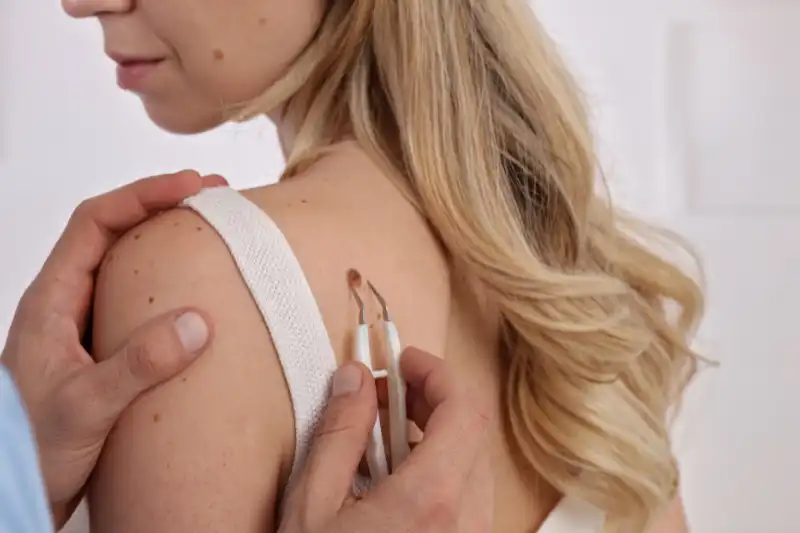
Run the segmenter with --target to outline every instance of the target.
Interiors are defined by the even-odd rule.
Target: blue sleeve
[[[53,529],[52,520],[46,498],[33,433],[19,395],[13,381],[2,364],[0,364],[0,533],[51,533]]]

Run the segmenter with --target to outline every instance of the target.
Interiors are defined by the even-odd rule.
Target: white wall
[[[597,106],[598,126],[614,189],[625,204],[647,215],[668,221],[695,241],[706,258],[711,295],[709,318],[701,335],[710,356],[723,364],[703,378],[690,397],[687,415],[680,429],[679,449],[685,474],[684,493],[695,533],[787,533],[798,530],[792,506],[800,473],[800,419],[792,407],[800,404],[800,350],[793,334],[794,302],[800,300],[800,281],[793,275],[800,258],[800,182],[794,178],[793,157],[800,147],[795,130],[800,119],[800,107],[794,98],[800,88],[799,64],[790,51],[800,49],[800,5],[787,1],[729,2],[704,0],[537,0],[539,11],[587,85],[591,101]],[[274,131],[266,122],[226,127],[203,136],[184,138],[166,135],[149,124],[135,99],[116,90],[112,66],[102,57],[99,31],[94,22],[73,23],[60,14],[55,2],[0,1],[0,205],[2,269],[0,280],[0,332],[5,331],[24,285],[32,278],[71,210],[80,200],[140,176],[188,167],[225,174],[239,188],[271,181],[281,167]]]
[[[800,255],[800,186],[795,159],[800,147],[797,129],[800,118],[800,66],[796,54],[800,47],[800,2],[773,0],[742,2],[699,0],[537,0],[543,16],[589,84],[590,94],[600,106],[599,129],[623,165],[616,178],[625,203],[654,218],[661,218],[690,238],[703,254],[710,292],[708,317],[700,336],[703,349],[722,366],[705,374],[692,391],[678,434],[678,451],[683,464],[685,497],[693,530],[700,533],[786,533],[799,531],[795,510],[800,474],[800,414],[800,352],[794,320],[800,289],[797,273]]]

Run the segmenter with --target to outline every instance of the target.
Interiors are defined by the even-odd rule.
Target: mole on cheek
[[[213,56],[215,60],[223,60],[225,56],[223,51],[220,49],[215,49],[213,52]]]

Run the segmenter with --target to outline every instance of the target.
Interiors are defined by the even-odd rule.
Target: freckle
[[[303,199],[301,201],[302,204],[306,204],[308,203],[307,200]]]
[[[174,227],[179,227],[180,225],[180,223],[179,222],[175,222],[174,225]]]
[[[137,276],[139,275],[139,271],[138,269],[134,269],[134,275]]]
[[[219,49],[215,49],[213,52],[213,56],[215,60],[223,60],[225,56],[223,51]]]
[[[201,230],[202,232],[202,227],[198,226],[196,227],[196,231],[200,232]]]
[[[149,298],[149,302],[151,305],[154,301],[156,299],[152,296],[150,297]]]
[[[135,234],[134,236],[134,240],[139,240],[141,236],[141,234]]]
[[[265,17],[260,17],[258,21],[259,25],[263,25],[262,26],[266,24],[267,20]]]
[[[161,418],[161,416],[159,413],[155,413],[153,416],[153,421],[156,423],[160,422]]]
[[[184,377],[182,379],[181,377],[181,382],[185,383],[185,381],[186,383],[188,378]]]

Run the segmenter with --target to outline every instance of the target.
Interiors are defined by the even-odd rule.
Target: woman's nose
[[[122,13],[127,12],[132,10],[135,4],[135,0],[62,0],[62,7],[66,14],[74,18],[83,18],[101,15],[101,14]]]

